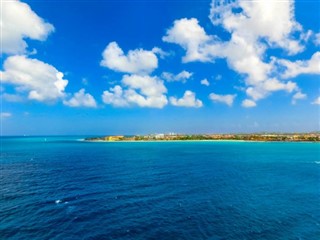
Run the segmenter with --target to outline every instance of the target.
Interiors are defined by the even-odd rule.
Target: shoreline
[[[169,142],[167,143],[177,142],[181,143],[182,142],[228,142],[232,143],[230,142],[248,143],[246,142],[253,143],[260,143],[258,142],[265,143],[277,143],[275,142],[282,143],[320,143],[319,141],[269,141],[249,140],[230,140],[226,139],[210,140],[135,140],[131,141],[125,140],[118,141],[114,140],[92,140],[80,139],[79,141],[87,142],[102,143],[121,143],[119,142],[128,143],[153,143],[162,142],[160,143]]]

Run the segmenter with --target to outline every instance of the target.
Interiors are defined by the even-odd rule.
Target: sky
[[[64,0],[46,1],[41,0],[33,1],[1,0],[1,65],[0,69],[1,135],[81,135],[175,133],[241,133],[264,132],[301,132],[320,131],[320,1],[270,1],[266,0],[256,1],[241,0],[237,1],[214,0],[210,1],[157,0],[141,1],[130,0],[112,1],[107,0],[85,1]]]

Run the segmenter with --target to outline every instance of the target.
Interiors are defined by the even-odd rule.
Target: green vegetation
[[[267,141],[274,142],[272,141],[297,142],[320,142],[320,133],[314,133],[280,134],[274,134],[276,133],[268,134],[265,133],[261,134],[196,134],[192,135],[184,134],[174,134],[154,134],[146,135],[124,136],[108,136],[87,138],[84,140],[89,141],[176,141],[213,140],[223,140],[246,141]]]

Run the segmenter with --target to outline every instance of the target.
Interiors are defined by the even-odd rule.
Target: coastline
[[[118,141],[114,140],[90,140],[82,139],[78,141],[100,143],[122,143],[120,142],[127,143],[155,143],[159,142],[162,143],[169,142],[167,143],[180,142],[178,143],[185,142],[221,142],[240,143],[288,143],[320,143],[319,141],[269,141],[249,140],[230,140],[226,139],[212,140],[131,140],[133,141],[125,140]]]
[[[242,134],[182,134],[170,133],[166,134],[162,133],[158,134],[136,135],[127,136],[125,135],[109,135],[94,137],[88,137],[84,139],[84,141],[91,142],[320,142],[320,134],[317,132],[312,132],[308,133],[264,133]]]

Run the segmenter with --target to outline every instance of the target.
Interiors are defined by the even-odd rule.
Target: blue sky
[[[92,134],[140,134],[166,132],[191,133],[267,132],[292,132],[319,131],[320,79],[320,23],[320,3],[316,1],[232,1],[226,4],[221,1],[50,1],[1,1],[2,21],[1,52],[1,135]]]

